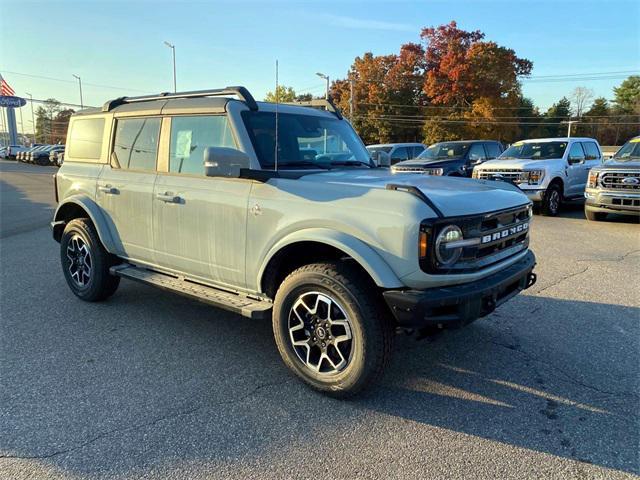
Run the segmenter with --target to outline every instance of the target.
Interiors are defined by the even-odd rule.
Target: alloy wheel
[[[318,292],[307,292],[299,296],[294,303],[289,313],[288,324],[289,337],[297,357],[307,368],[318,374],[330,375],[338,373],[345,369],[350,362],[353,351],[353,337],[350,319],[341,305],[327,294]]]
[[[93,264],[90,249],[82,237],[78,234],[74,234],[69,241],[67,247],[66,254],[69,261],[68,269],[72,280],[78,287],[85,288],[91,279]]]

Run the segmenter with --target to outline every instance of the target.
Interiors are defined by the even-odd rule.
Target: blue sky
[[[482,30],[488,39],[514,49],[518,55],[534,61],[533,76],[628,71],[640,71],[640,1],[430,1],[271,1],[216,1],[195,3],[183,1],[51,1],[41,2],[0,0],[0,72],[21,96],[28,91],[36,98],[54,97],[65,102],[80,103],[73,73],[83,77],[85,104],[99,105],[109,98],[125,95],[166,91],[172,89],[171,52],[162,42],[168,40],[176,45],[179,90],[245,84],[259,99],[274,86],[274,60],[280,60],[280,83],[292,86],[299,92],[323,93],[323,81],[314,74],[321,71],[333,78],[344,77],[354,58],[369,50],[376,54],[396,53],[403,42],[418,41],[420,28],[456,20],[461,28]],[[622,82],[620,78],[555,82],[525,81],[523,91],[544,109],[577,86],[592,88],[598,96],[612,97],[612,87]],[[25,74],[65,80],[61,81],[30,77]]]

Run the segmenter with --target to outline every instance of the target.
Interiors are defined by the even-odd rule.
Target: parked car
[[[26,162],[29,163],[35,163],[36,158],[40,153],[44,151],[48,151],[51,147],[50,145],[41,145],[30,150],[26,155]]]
[[[383,152],[389,155],[391,165],[401,161],[416,158],[420,153],[426,149],[426,145],[419,143],[392,143],[388,144],[380,144],[370,145],[366,147],[370,154],[373,154],[379,151]]]
[[[42,166],[51,164],[50,160],[50,156],[51,152],[63,150],[65,146],[61,145],[50,145],[46,147],[33,153],[33,163],[35,163]]]
[[[625,215],[640,216],[640,135],[626,142],[615,154],[612,159],[590,170],[585,195],[585,215],[588,220],[597,221],[604,220],[609,212]]]
[[[495,308],[535,282],[535,255],[528,249],[531,202],[513,185],[503,182],[479,182],[463,178],[397,175],[374,165],[359,136],[329,101],[323,110],[293,105],[257,102],[243,86],[217,90],[115,99],[96,109],[86,109],[71,116],[64,163],[54,178],[58,206],[52,222],[53,238],[60,243],[61,270],[71,291],[83,301],[102,301],[115,293],[123,276],[194,298],[251,318],[271,318],[276,344],[286,366],[313,388],[341,397],[359,392],[378,377],[389,362],[396,328],[412,329],[460,327],[492,312]],[[315,155],[310,153],[308,145],[318,145]]]
[[[16,158],[18,161],[25,162],[29,153],[35,149],[44,146],[41,144],[35,144],[22,150],[17,153]]]
[[[59,145],[57,149],[53,149],[50,151],[49,158],[49,162],[51,165],[58,166],[58,167],[62,165],[64,152],[65,148],[64,145]]]
[[[0,158],[5,159],[7,155],[7,147],[3,146],[1,147],[0,148]]]
[[[397,163],[391,167],[394,173],[417,173],[435,175],[471,177],[474,166],[478,165],[488,160],[498,157],[505,149],[499,141],[485,140],[470,140],[468,141],[457,141],[436,143],[430,146],[414,159]]]
[[[556,216],[563,201],[582,198],[584,194],[589,170],[602,163],[602,155],[598,142],[591,138],[561,138],[532,139],[516,142],[504,151],[497,159],[489,161],[475,167],[473,171],[473,179],[505,180],[516,184],[541,210],[544,215]]]
[[[26,147],[22,145],[10,145],[6,147],[6,158],[15,160],[18,153],[27,150],[27,147]]]

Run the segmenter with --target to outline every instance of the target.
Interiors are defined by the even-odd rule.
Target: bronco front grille
[[[640,191],[640,172],[630,171],[614,171],[612,172],[606,171],[601,174],[600,181],[601,186],[606,189],[633,191]]]
[[[478,171],[477,176],[478,179],[483,179],[487,180],[500,179],[508,180],[514,182],[519,179],[520,179],[523,174],[523,170],[518,169],[494,168],[492,169],[483,169]]]
[[[438,220],[432,227],[432,238],[435,239],[440,230],[447,225],[456,224],[462,231],[464,239],[480,239],[480,243],[464,247],[460,258],[456,264],[446,269],[439,268],[434,260],[434,256],[430,255],[428,260],[421,265],[423,270],[433,273],[470,273],[504,260],[527,249],[529,244],[529,223],[531,219],[531,208],[528,204],[516,208],[469,217],[446,218]]]

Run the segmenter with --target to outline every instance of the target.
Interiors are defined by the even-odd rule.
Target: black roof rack
[[[328,99],[314,99],[307,101],[303,101],[283,102],[284,104],[293,105],[313,107],[322,107],[331,112],[339,119],[343,118],[339,109],[335,105],[330,98]]]
[[[132,97],[120,97],[106,102],[102,108],[102,112],[107,112],[123,104],[136,103],[150,101],[183,98],[192,98],[216,96],[236,95],[240,99],[246,103],[250,110],[258,110],[258,106],[254,98],[248,90],[242,86],[232,86],[221,89],[203,90],[173,93],[165,92],[160,94]]]

